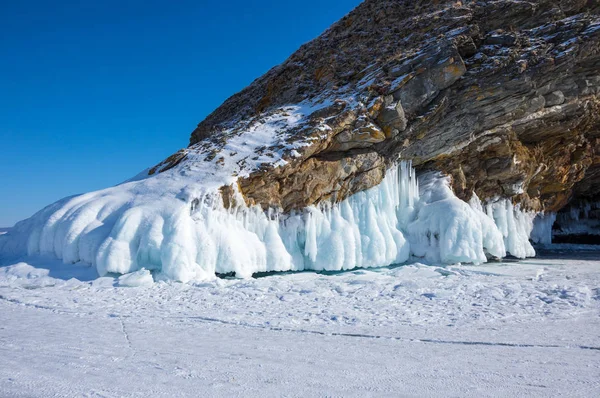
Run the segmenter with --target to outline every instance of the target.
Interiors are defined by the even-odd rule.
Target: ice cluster
[[[534,221],[533,229],[530,235],[530,240],[535,243],[546,245],[552,243],[553,227],[557,218],[557,213],[538,213]]]
[[[0,237],[0,257],[31,255],[52,255],[68,263],[82,262],[95,266],[100,275],[137,273],[143,277],[129,279],[145,282],[150,272],[158,277],[180,281],[200,280],[214,278],[215,274],[235,273],[237,277],[248,277],[257,272],[299,270],[340,270],[361,267],[374,267],[406,262],[412,256],[431,263],[483,263],[489,256],[501,258],[509,253],[517,257],[533,256],[535,252],[529,241],[530,235],[539,241],[546,239],[547,228],[534,228],[535,214],[522,211],[507,200],[498,200],[483,204],[475,196],[469,204],[457,198],[449,187],[449,179],[432,171],[417,178],[409,163],[401,162],[389,170],[380,185],[358,193],[337,204],[326,203],[289,214],[263,210],[259,207],[240,207],[225,209],[218,193],[203,191],[202,184],[195,184],[185,177],[167,173],[59,201],[18,224]]]
[[[557,229],[552,232],[556,235],[600,235],[600,203],[583,200],[576,202],[557,214],[556,219]]]

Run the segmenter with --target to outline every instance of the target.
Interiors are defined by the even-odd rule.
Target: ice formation
[[[534,220],[533,229],[530,235],[530,240],[535,243],[544,244],[551,244],[552,240],[553,226],[557,218],[556,213],[539,213]]]
[[[557,229],[552,232],[556,235],[571,235],[575,236],[590,235],[600,235],[600,203],[582,200],[572,205],[568,208],[558,213],[556,219]]]
[[[335,270],[383,266],[407,261],[411,255],[432,263],[483,263],[488,256],[503,257],[508,253],[518,257],[534,256],[535,252],[529,242],[536,214],[524,212],[507,200],[498,200],[483,205],[476,197],[468,204],[457,198],[449,187],[449,180],[438,173],[427,173],[418,179],[409,163],[402,162],[389,169],[381,184],[368,190],[360,192],[337,204],[326,203],[294,213],[285,215],[275,211],[265,212],[259,207],[239,207],[226,210],[218,193],[202,191],[202,187],[177,174],[166,172],[150,178],[129,182],[103,190],[65,199],[42,210],[29,219],[22,221],[0,238],[0,256],[37,255],[52,255],[68,263],[82,262],[95,266],[100,276],[109,273],[126,274],[135,272],[147,279],[148,271],[167,279],[186,281],[211,278],[220,273],[234,273],[239,277],[248,277],[257,272],[297,270]]]
[[[118,286],[135,287],[139,287],[152,285],[154,282],[152,275],[150,271],[143,268],[140,270],[123,275],[118,278]]]

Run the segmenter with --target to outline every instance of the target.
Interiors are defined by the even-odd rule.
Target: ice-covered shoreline
[[[499,199],[483,205],[476,197],[467,204],[455,196],[449,186],[449,179],[434,171],[417,177],[409,162],[400,162],[388,170],[382,184],[352,196],[337,204],[324,203],[287,215],[274,211],[264,212],[259,206],[225,209],[217,193],[203,191],[200,186],[173,172],[166,172],[153,177],[62,200],[44,209],[29,219],[19,223],[0,239],[0,257],[23,255],[50,255],[69,263],[80,262],[93,265],[101,276],[109,273],[126,274],[145,269],[151,271],[160,278],[181,281],[214,279],[215,274],[235,273],[237,277],[248,277],[258,272],[301,270],[336,270],[377,267],[406,262],[410,256],[431,263],[485,263],[488,257],[502,258],[508,253],[520,259],[536,255],[529,238],[545,243],[549,238],[552,217],[536,217],[535,213],[521,211],[508,200]]]

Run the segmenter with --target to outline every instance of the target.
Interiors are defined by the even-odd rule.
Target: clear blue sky
[[[140,0],[18,1],[0,0],[0,204],[0,227],[9,226],[62,197],[114,185],[153,165],[180,148],[187,146],[189,135],[200,121],[227,98],[285,59],[303,43],[315,37],[357,5],[361,0],[306,0],[295,2],[262,0],[196,1]]]

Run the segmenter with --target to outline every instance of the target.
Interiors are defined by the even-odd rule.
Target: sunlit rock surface
[[[600,109],[598,99],[600,87],[600,2],[594,1],[416,1],[367,0],[318,38],[302,46],[296,53],[227,101],[204,120],[192,134],[189,148],[160,167],[170,167],[186,154],[204,153],[208,162],[229,158],[227,142],[250,127],[286,113],[286,107],[308,102],[321,104],[302,125],[278,126],[278,141],[260,148],[245,159],[250,163],[237,181],[247,203],[293,209],[331,199],[338,202],[353,193],[377,185],[396,156],[412,160],[417,169],[437,169],[451,176],[455,194],[467,201],[474,192],[483,200],[498,197],[510,198],[530,209],[555,212],[567,204],[578,182],[585,192],[585,178],[592,179],[598,164]],[[255,156],[284,160],[255,164]]]

